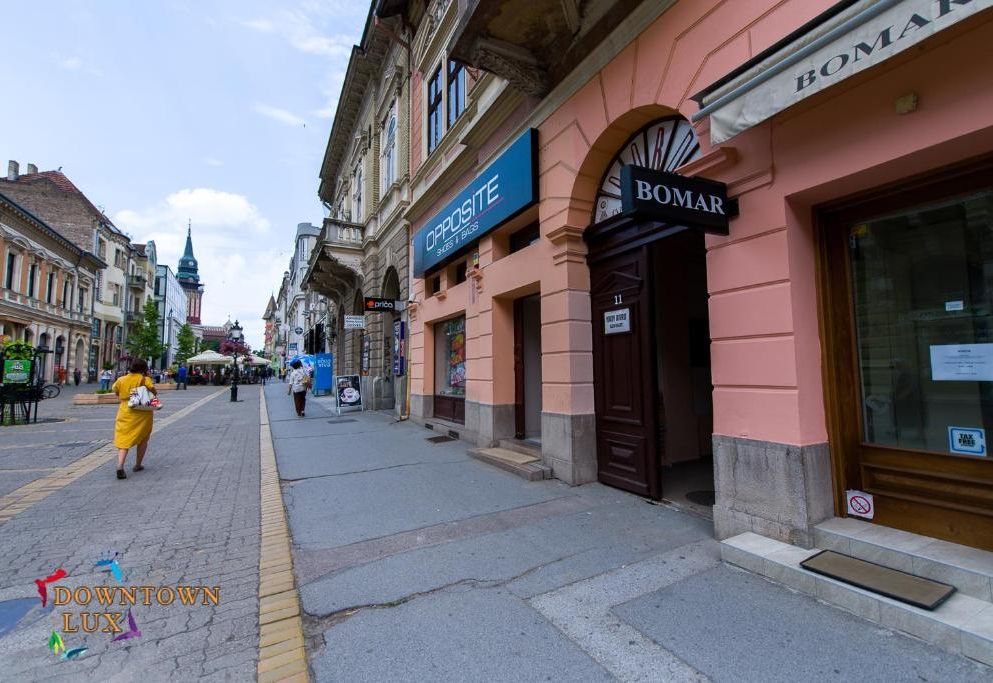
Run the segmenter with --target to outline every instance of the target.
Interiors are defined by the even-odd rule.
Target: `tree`
[[[188,323],[184,323],[177,334],[177,350],[175,359],[176,363],[180,364],[184,363],[187,359],[195,354],[195,337],[192,328]]]
[[[145,305],[141,314],[135,322],[126,342],[125,347],[132,358],[145,360],[161,357],[168,347],[159,339],[159,319],[157,305],[153,300],[148,300]]]
[[[216,352],[219,352],[220,343],[216,340],[204,340],[201,342],[200,351],[212,350]]]

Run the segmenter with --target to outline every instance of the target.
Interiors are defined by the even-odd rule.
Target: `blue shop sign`
[[[431,219],[414,237],[414,275],[421,276],[429,269],[458,252],[462,247],[476,240],[538,200],[537,151],[537,130],[529,129],[481,173],[438,214]]]

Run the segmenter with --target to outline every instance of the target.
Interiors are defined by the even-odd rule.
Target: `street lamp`
[[[233,356],[234,360],[234,366],[232,376],[232,382],[230,396],[230,402],[236,402],[238,393],[238,347],[241,342],[243,329],[240,326],[237,319],[234,324],[230,329],[228,334],[229,338],[236,346]]]

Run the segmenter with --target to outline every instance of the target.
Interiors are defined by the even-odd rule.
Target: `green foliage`
[[[211,350],[219,353],[220,346],[220,342],[216,340],[203,340],[200,351]]]
[[[159,339],[159,321],[156,301],[150,300],[145,303],[141,316],[135,321],[129,334],[125,346],[132,359],[139,359],[149,360],[160,357],[167,348]]]
[[[191,356],[195,355],[195,336],[189,323],[184,323],[177,334],[177,342],[176,363],[183,363]]]
[[[115,364],[111,361],[107,361],[103,363],[102,368],[104,370],[112,370],[115,368]]]
[[[34,347],[28,342],[12,340],[4,336],[3,342],[0,346],[3,352],[4,358],[8,360],[32,360],[34,355]]]

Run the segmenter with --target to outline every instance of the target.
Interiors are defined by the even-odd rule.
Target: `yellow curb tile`
[[[299,614],[299,606],[294,606],[271,612],[260,614],[260,624],[265,624],[300,615]]]
[[[294,588],[294,584],[291,582],[286,582],[282,583],[274,584],[259,588],[259,598],[268,597]]]
[[[271,658],[295,649],[304,647],[304,641],[302,636],[294,636],[293,638],[269,645],[261,647],[259,654],[260,661]]]
[[[263,611],[272,610],[274,606],[280,605],[284,602],[289,601],[296,603],[299,597],[297,590],[291,589],[286,591],[268,596],[260,600],[260,609]]]
[[[290,581],[295,580],[292,571],[284,571],[282,572],[273,572],[271,575],[267,576],[267,581],[263,581],[259,583],[273,582]]]
[[[308,673],[305,671],[291,676],[280,679],[281,683],[309,683],[310,679]]]
[[[260,647],[263,647],[285,641],[289,639],[298,638],[302,640],[303,634],[301,622],[298,617],[294,617],[282,621],[264,625],[260,630]]]
[[[307,675],[307,665],[306,661],[296,661],[292,663],[274,670],[262,672],[261,667],[261,661],[259,665],[258,683],[272,683],[289,680],[291,676]],[[310,680],[308,678],[303,680]]]
[[[265,659],[260,659],[258,669],[260,673],[272,671],[296,662],[301,662],[306,667],[306,657],[304,649],[301,645],[300,647]]]
[[[287,571],[292,571],[292,562],[288,560],[284,560],[282,561],[275,561],[263,564],[260,564],[260,569],[263,574],[270,573],[268,572],[277,573]]]

